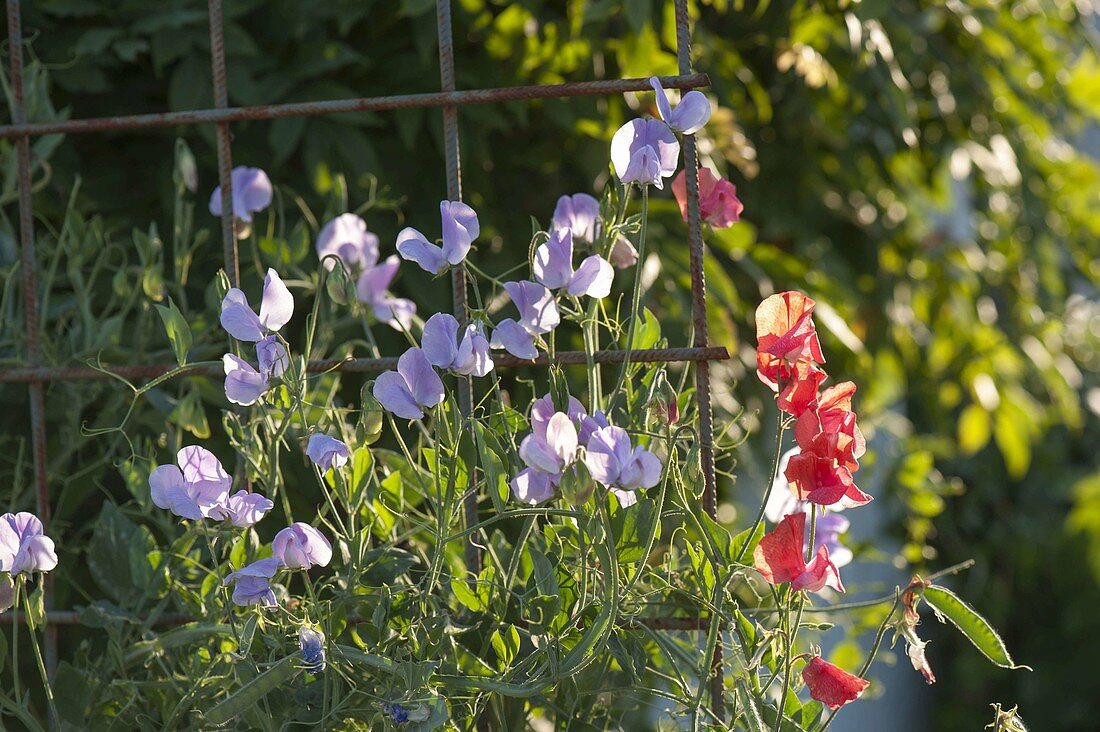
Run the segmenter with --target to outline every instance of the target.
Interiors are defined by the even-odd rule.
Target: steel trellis
[[[461,174],[457,108],[461,105],[613,94],[649,90],[648,79],[638,78],[456,91],[450,0],[436,0],[441,92],[248,107],[229,107],[221,0],[208,0],[214,109],[44,122],[27,121],[23,83],[22,29],[19,0],[6,0],[12,98],[11,125],[0,125],[0,139],[14,139],[17,161],[21,281],[23,297],[26,352],[22,367],[0,370],[0,383],[28,383],[37,514],[48,528],[50,516],[43,387],[50,382],[106,379],[115,375],[131,379],[218,375],[221,366],[201,363],[179,368],[168,365],[79,366],[45,366],[40,363],[35,243],[31,194],[31,139],[50,134],[76,134],[185,125],[215,124],[216,129],[218,168],[222,199],[221,223],[225,270],[232,285],[239,284],[239,260],[232,210],[232,158],[230,124],[237,121],[330,115],[367,110],[381,111],[414,108],[441,108],[444,132],[447,195],[450,200],[461,200]],[[709,362],[730,358],[725,349],[708,345],[704,253],[698,195],[697,156],[694,135],[684,135],[683,152],[687,185],[693,336],[692,347],[596,352],[598,363],[645,362],[694,362],[701,466],[704,479],[704,509],[711,518],[717,516]],[[679,75],[660,77],[664,87],[685,90],[709,85],[707,75],[692,73],[690,54],[690,19],[687,0],[674,0]],[[79,624],[78,612],[52,610],[52,582],[46,575],[46,663],[52,675],[58,661],[57,626]],[[368,372],[393,368],[397,358],[311,360],[308,371]],[[711,705],[716,716],[724,716],[721,634],[712,654]],[[709,618],[655,617],[631,621],[664,630],[707,630]],[[456,268],[452,270],[453,312],[461,323],[468,319],[466,272]],[[472,389],[469,378],[459,380],[460,411],[469,415]],[[585,352],[569,351],[555,354],[555,364],[584,364]],[[464,511],[467,526],[478,523],[478,495],[470,495]],[[505,355],[494,360],[503,367],[548,363],[547,356],[529,362]],[[472,539],[466,545],[466,561],[475,571],[481,562],[478,547]],[[172,613],[158,618],[158,624],[180,624],[191,620],[186,614]],[[17,622],[23,614],[13,611],[0,616],[0,622]]]

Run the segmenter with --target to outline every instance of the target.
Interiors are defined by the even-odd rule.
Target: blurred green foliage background
[[[815,297],[830,372],[859,383],[858,408],[875,447],[874,490],[901,546],[898,571],[925,571],[974,557],[979,565],[960,580],[960,590],[1002,631],[1017,660],[1037,669],[1031,674],[995,670],[949,633],[936,635],[935,730],[974,730],[988,721],[990,701],[1016,705],[1039,729],[1084,730],[1095,718],[1093,640],[1100,630],[1100,477],[1096,446],[1100,433],[1100,227],[1096,121],[1100,115],[1100,71],[1088,3],[1065,0],[831,0],[693,1],[695,68],[710,75],[717,112],[699,142],[705,162],[734,181],[745,204],[744,224],[708,236],[711,335],[736,357],[715,370],[718,409],[732,424],[727,443],[753,432],[733,457],[750,476],[767,455],[763,394],[753,378],[751,314],[760,298],[780,289],[800,288]],[[221,260],[216,220],[204,210],[216,177],[212,127],[40,138],[34,172],[45,363],[58,365],[173,361],[152,303],[171,291],[197,334],[193,360],[218,356],[210,285]],[[316,267],[311,240],[325,217],[362,205],[387,254],[404,220],[431,221],[444,189],[440,119],[432,109],[234,124],[234,163],[266,168],[279,190],[275,208],[242,251],[252,282],[262,259],[308,276]],[[44,0],[24,5],[31,121],[212,107],[206,3],[201,0]],[[438,90],[434,3],[425,0],[225,0],[230,105],[253,105]],[[546,224],[558,194],[593,190],[606,180],[609,136],[653,99],[649,95],[465,107],[459,111],[465,197],[482,215],[481,251],[515,262],[524,258],[533,215]],[[455,35],[459,89],[676,73],[672,3],[659,0],[456,1]],[[79,555],[104,495],[127,495],[115,463],[130,453],[125,437],[86,431],[118,423],[130,396],[115,383],[52,385],[47,395],[54,508],[69,561]],[[6,368],[23,362],[13,148],[0,141],[0,362]],[[686,231],[667,192],[652,207],[662,270],[646,297],[669,333],[688,319]],[[169,420],[202,438],[222,404],[217,383],[197,381],[149,396],[129,427],[155,442]],[[27,427],[17,419],[0,432],[0,483],[13,486],[9,507],[34,504]],[[427,313],[446,307],[450,293],[407,270],[398,286]],[[759,481],[724,479],[725,519],[756,504]],[[179,200],[178,137],[198,158],[198,194]],[[74,580],[58,584],[58,606],[78,605],[98,595],[92,583]],[[0,388],[0,407],[8,414],[26,414],[26,389],[15,383]]]

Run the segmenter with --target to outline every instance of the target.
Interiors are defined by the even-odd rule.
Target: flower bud
[[[595,483],[588,469],[583,461],[578,461],[564,469],[559,485],[565,499],[575,506],[583,505],[592,495],[595,487]]]
[[[612,245],[609,254],[608,258],[612,265],[619,269],[624,269],[633,266],[637,261],[638,256],[635,248],[628,238],[619,234]]]

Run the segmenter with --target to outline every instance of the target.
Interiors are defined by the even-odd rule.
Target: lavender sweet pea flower
[[[223,581],[223,585],[234,583],[232,598],[234,604],[245,606],[257,604],[267,607],[274,607],[277,603],[270,581],[280,567],[280,561],[273,557],[259,560],[227,575]]]
[[[267,391],[268,383],[267,376],[254,368],[247,362],[231,353],[223,355],[223,367],[225,375],[224,389],[227,398],[230,402],[243,406],[247,406],[256,402],[263,393]]]
[[[235,218],[249,223],[252,219],[252,214],[266,209],[272,201],[273,190],[271,182],[267,175],[262,169],[240,166],[233,169],[231,173],[231,191],[233,214]],[[216,216],[222,216],[222,197],[220,185],[214,189],[209,204],[209,211]]]
[[[656,101],[659,113],[661,117],[673,131],[685,134],[693,134],[703,127],[709,119],[712,113],[710,102],[703,93],[696,90],[690,91],[683,95],[679,104],[673,109],[670,104],[666,93],[657,77],[650,77],[650,83],[656,93]]]
[[[623,184],[636,183],[640,185],[655,185],[658,189],[663,188],[663,179],[675,174],[680,146],[671,130],[663,121],[651,119],[635,119],[622,126],[613,137],[611,147],[611,157],[615,173]]]
[[[57,567],[58,561],[53,540],[44,534],[43,524],[37,517],[28,512],[2,514],[0,518],[0,570],[15,575],[23,573],[47,572]]]
[[[585,462],[593,478],[598,482],[616,491],[631,492],[640,488],[654,487],[660,480],[662,466],[657,456],[639,446],[631,446],[629,434],[621,428],[610,426],[596,430],[588,441]],[[619,497],[634,502],[634,495]]]
[[[213,519],[230,522],[234,526],[240,528],[248,528],[259,522],[274,506],[274,502],[260,494],[241,490],[226,499],[224,504],[211,507],[208,512],[208,516]]]
[[[582,403],[570,394],[567,401],[566,413],[572,422],[580,425],[578,432],[578,444],[586,446],[593,433],[598,429],[609,426],[606,416],[600,410],[592,415],[588,415]],[[541,398],[534,401],[530,411],[530,423],[533,434],[545,437],[549,421],[557,411],[551,395],[547,394]]]
[[[547,422],[543,435],[533,433],[524,438],[519,449],[519,455],[528,467],[559,478],[565,467],[574,461],[578,447],[578,432],[572,420],[566,413],[557,412]]]
[[[440,206],[442,225],[442,247],[429,242],[422,233],[411,227],[404,228],[397,236],[397,249],[402,258],[415,262],[426,271],[434,275],[440,274],[449,266],[456,265],[464,261],[474,241],[480,233],[478,220],[476,212],[466,204],[456,201],[441,201]]]
[[[509,484],[516,499],[523,503],[534,505],[546,501],[553,497],[554,491],[554,484],[550,475],[530,468],[525,468],[512,479]]]
[[[161,465],[152,471],[148,481],[154,506],[168,510],[182,518],[197,520],[210,516],[212,511],[225,504],[232,481],[215,455],[200,446],[189,446],[181,449],[177,454],[177,465]]]
[[[316,243],[316,251],[326,269],[332,269],[335,263],[326,257],[336,256],[349,270],[356,267],[365,268],[375,264],[379,255],[379,237],[368,230],[366,223],[362,218],[352,213],[345,213],[326,223],[320,231]]]
[[[531,335],[550,333],[560,322],[560,314],[554,297],[546,287],[531,281],[505,282],[504,287],[520,314],[518,322]]]
[[[326,665],[324,649],[325,637],[323,633],[313,628],[306,626],[301,626],[299,630],[299,647],[304,669],[311,675],[317,675],[325,669]]]
[[[533,336],[529,333],[514,319],[507,318],[500,321],[493,331],[490,343],[490,348],[496,350],[505,350],[519,359],[532,360],[538,357],[538,351]]]
[[[446,313],[437,313],[429,318],[423,329],[421,348],[429,362],[436,367],[448,370],[461,375],[485,376],[493,367],[493,362],[489,354],[490,345],[479,327],[472,323],[466,325],[459,339],[459,323],[455,317]]]
[[[327,566],[331,560],[332,554],[331,544],[322,533],[310,525],[300,522],[296,522],[290,526],[279,531],[272,541],[273,556],[284,566],[291,570],[300,569],[307,570],[313,566]]]
[[[383,408],[397,416],[407,419],[421,419],[424,414],[423,410],[438,405],[443,401],[445,394],[443,384],[421,348],[410,348],[399,358],[397,371],[388,371],[381,374],[373,385],[372,393]]]
[[[274,335],[270,335],[256,343],[256,354],[260,372],[269,377],[281,377],[289,365],[289,358],[285,348]]]
[[[591,243],[595,241],[600,210],[598,201],[590,195],[583,193],[579,193],[571,196],[563,195],[558,200],[552,218],[552,229],[568,229],[575,239]]]
[[[252,310],[243,291],[237,288],[230,289],[223,300],[220,321],[223,328],[237,340],[257,342],[272,332],[278,331],[292,318],[294,305],[292,296],[275,269],[269,269],[264,281],[262,300],[259,315]]]
[[[536,280],[547,288],[554,289],[565,288],[570,295],[577,297],[584,295],[600,298],[606,297],[610,292],[614,274],[612,265],[598,255],[592,255],[584,260],[579,268],[575,272],[572,264],[573,246],[572,235],[569,229],[558,229],[551,233],[548,240],[536,249],[532,270]]]
[[[338,469],[346,465],[350,457],[350,450],[344,442],[324,434],[315,433],[309,438],[306,450],[307,455],[312,462],[320,468],[322,472],[334,468]]]
[[[372,264],[364,267],[359,277],[356,288],[358,299],[372,308],[372,313],[376,320],[385,323],[398,330],[406,330],[411,326],[413,317],[416,312],[416,305],[411,300],[394,297],[389,294],[388,289],[398,270],[400,260],[395,254],[379,264]]]

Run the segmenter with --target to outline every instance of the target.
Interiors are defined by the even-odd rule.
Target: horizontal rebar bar
[[[118,376],[127,379],[155,378],[181,368],[175,365],[153,364],[149,365],[55,367],[21,368],[0,370],[0,383],[102,380]],[[691,362],[729,360],[729,354],[724,347],[685,347],[675,348],[637,350],[630,353],[631,362]],[[371,372],[396,369],[398,357],[354,358],[317,360],[309,362],[307,370],[314,373],[331,371],[350,372]],[[526,360],[508,355],[493,355],[494,365],[500,367],[513,367],[549,364],[549,359],[545,354],[533,360]],[[218,376],[224,374],[221,365],[204,364],[185,367],[180,376]],[[558,364],[571,365],[587,363],[585,351],[564,351],[557,353],[553,361]],[[625,350],[607,350],[596,352],[593,356],[596,363],[621,363],[627,354]]]
[[[651,89],[648,78],[577,82],[554,85],[538,85],[360,98],[352,99],[198,110],[18,124],[0,126],[0,139],[28,136],[33,137],[54,134],[75,134],[116,130],[126,130],[253,120],[266,120],[288,117],[321,116],[354,112],[440,107],[513,101],[617,94]],[[709,77],[705,74],[684,75],[659,77],[663,86],[684,90],[709,86]]]

